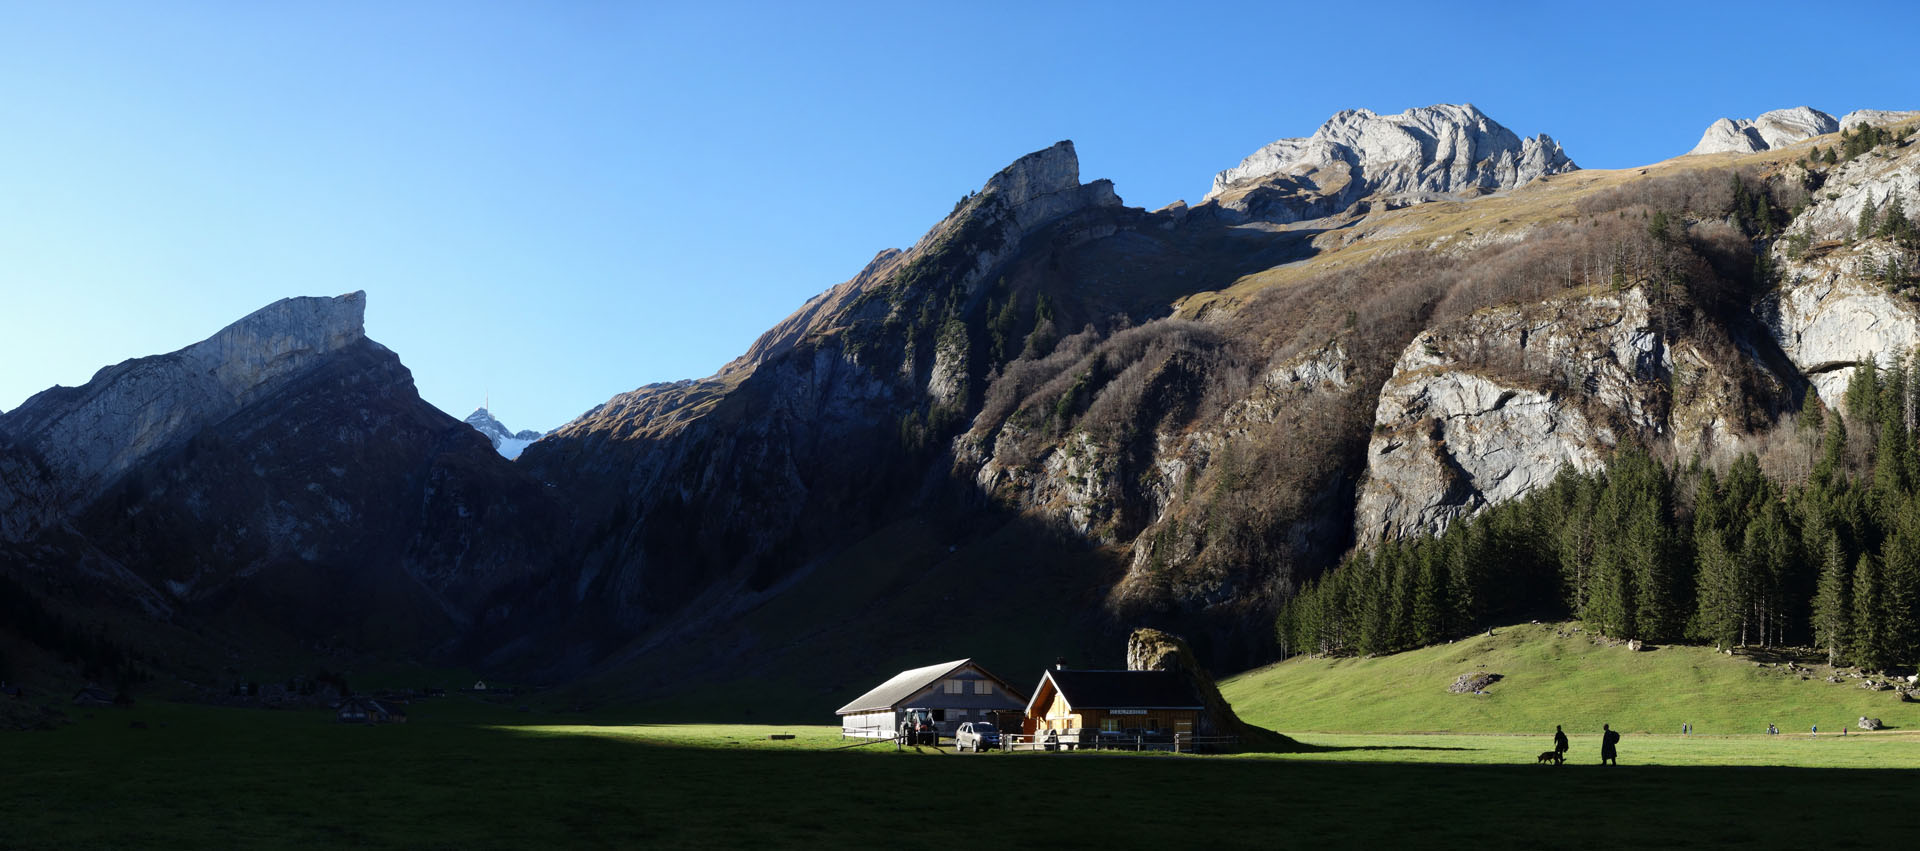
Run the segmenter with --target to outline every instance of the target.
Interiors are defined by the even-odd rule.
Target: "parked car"
[[[1000,732],[992,722],[968,722],[960,725],[955,734],[955,750],[970,750],[977,752],[999,748],[1001,744]]]

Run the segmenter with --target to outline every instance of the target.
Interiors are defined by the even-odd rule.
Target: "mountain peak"
[[[245,396],[252,390],[281,376],[304,368],[313,358],[337,351],[364,338],[365,291],[358,291],[334,297],[294,297],[278,300],[236,321],[205,340],[183,350],[181,354],[206,366],[225,388],[237,396]]]
[[[1538,177],[1578,169],[1554,140],[1544,134],[1524,140],[1470,104],[1437,104],[1384,116],[1367,109],[1350,109],[1334,114],[1310,137],[1281,139],[1264,146],[1235,167],[1219,172],[1204,200],[1219,202],[1219,207],[1245,217],[1280,222],[1296,221],[1340,212],[1362,197],[1375,194],[1416,198],[1514,188]]]
[[[201,341],[169,354],[133,359],[99,370],[86,384],[76,388],[56,387],[35,395],[4,417],[8,432],[43,456],[49,467],[82,496],[99,488],[139,461],[257,400],[276,392],[336,354],[366,342],[364,331],[365,292],[355,292],[335,297],[284,298],[251,313]]]
[[[532,430],[512,431],[491,414],[487,407],[482,406],[466,417],[464,421],[487,437],[498,452],[509,460],[516,459],[528,445],[544,436],[542,433]]]
[[[1708,127],[1697,145],[1687,154],[1749,153],[1769,150],[1837,131],[1841,124],[1831,115],[1806,105],[1792,108],[1768,111],[1752,120],[1721,118]]]

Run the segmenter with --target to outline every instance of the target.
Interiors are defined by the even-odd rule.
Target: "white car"
[[[967,722],[960,725],[954,735],[956,751],[971,750],[975,752],[999,748],[1001,743],[999,730],[992,722]]]

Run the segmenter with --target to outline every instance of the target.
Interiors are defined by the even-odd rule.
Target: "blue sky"
[[[1006,162],[1065,137],[1077,141],[1084,179],[1111,178],[1127,204],[1150,207],[1203,195],[1212,175],[1274,138],[1305,135],[1343,107],[1390,112],[1438,102],[1472,102],[1521,135],[1548,132],[1584,167],[1628,167],[1684,153],[1712,119],[1805,104],[1838,114],[1857,108],[1920,108],[1910,49],[1920,18],[1913,4],[1163,3],[262,3],[224,2],[0,4],[0,409],[53,384],[82,384],[99,366],[185,346],[278,297],[369,291],[368,334],[400,354],[427,400],[460,417],[488,396],[510,427],[547,429],[642,383],[708,375],[811,295],[854,274],[879,249],[905,246]]]

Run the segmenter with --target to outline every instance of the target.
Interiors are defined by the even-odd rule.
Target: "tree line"
[[[1920,453],[1915,450],[1916,414],[1920,412],[1920,360],[1902,360],[1885,369],[1869,361],[1857,368],[1838,412],[1826,410],[1812,389],[1794,426],[1806,441],[1818,441],[1817,459],[1804,481],[1783,481],[1764,473],[1758,456],[1745,454],[1721,472],[1696,461],[1679,470],[1663,464],[1638,445],[1622,444],[1602,472],[1563,471],[1549,487],[1453,523],[1441,535],[1391,541],[1349,555],[1338,567],[1302,587],[1280,610],[1275,630],[1284,654],[1372,655],[1436,644],[1521,617],[1574,617],[1607,636],[1662,642],[1697,642],[1721,648],[1790,645],[1819,647],[1831,661],[1878,669],[1913,663],[1920,651]]]

